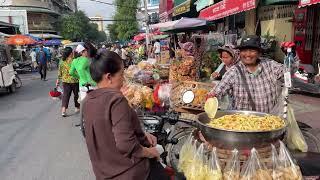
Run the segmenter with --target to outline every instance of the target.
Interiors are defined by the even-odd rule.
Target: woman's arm
[[[116,100],[111,110],[112,130],[115,140],[117,149],[125,156],[131,158],[131,157],[142,158],[146,157],[149,158],[153,158],[159,156],[155,148],[153,147],[151,148],[143,147],[140,143],[135,133],[134,127],[136,126],[133,122],[132,118],[132,113],[127,101],[124,97],[121,97]]]

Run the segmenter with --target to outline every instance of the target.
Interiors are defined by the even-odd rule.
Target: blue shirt
[[[46,64],[47,62],[47,57],[45,51],[40,51],[40,49],[37,53],[37,59],[38,63],[42,64]]]

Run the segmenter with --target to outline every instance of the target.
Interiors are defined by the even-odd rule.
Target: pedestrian
[[[155,58],[158,60],[160,60],[161,47],[160,40],[156,40],[155,44],[154,42],[154,47],[153,47]]]
[[[80,56],[72,61],[71,67],[69,73],[72,76],[79,79],[79,81],[80,101],[82,101],[85,97],[88,90],[86,86],[86,85],[90,85],[91,87],[89,88],[93,89],[96,85],[96,83],[92,80],[89,69],[90,61],[92,57],[94,53],[95,55],[97,50],[96,50],[92,44],[88,42],[87,42],[83,45],[78,45],[75,50],[75,52],[79,54]]]
[[[240,62],[239,62],[228,70],[222,78],[221,82],[217,84],[209,96],[215,96],[221,99],[221,97],[227,94],[232,98],[230,109],[235,110],[247,110],[267,113],[278,114],[283,111],[283,107],[281,99],[281,87],[283,83],[285,69],[284,65],[272,60],[261,57],[261,53],[262,51],[260,43],[260,37],[253,35],[242,38],[239,48],[240,52]],[[292,67],[295,69],[299,61],[296,55],[292,63]]]
[[[37,66],[38,66],[37,62],[36,53],[35,49],[32,49],[30,53],[31,60],[32,64],[32,71],[36,71]]]
[[[161,157],[156,147],[157,139],[152,135],[143,131],[136,113],[129,105],[127,100],[123,95],[120,90],[123,84],[124,78],[124,66],[120,56],[113,52],[106,52],[99,55],[95,58],[90,66],[91,77],[97,82],[98,89],[89,93],[85,99],[83,105],[83,113],[85,121],[85,135],[88,150],[94,172],[97,180],[103,180],[107,179],[114,180],[168,180],[169,178],[165,173],[163,168],[160,163],[155,159]]]
[[[222,62],[216,70],[211,75],[212,78],[216,80],[221,80],[223,76],[233,65],[237,64],[237,63],[239,59],[238,52],[233,45],[226,45],[224,46],[220,47],[216,50],[219,52],[219,58],[220,58]]]
[[[72,93],[73,91],[75,110],[75,112],[79,112],[80,105],[78,101],[79,95],[79,80],[69,74],[70,69],[72,61],[74,56],[73,51],[71,47],[66,47],[63,51],[62,60],[60,64],[59,65],[58,74],[58,78],[56,84],[57,87],[61,82],[62,84],[63,89],[62,102],[62,108],[61,112],[63,117],[67,116],[66,112],[68,108],[69,102]]]
[[[40,44],[39,49],[37,53],[37,57],[36,57],[38,65],[38,69],[41,76],[41,80],[47,81],[46,77],[47,71],[47,63],[48,61],[46,53],[44,50],[43,46],[41,45]]]

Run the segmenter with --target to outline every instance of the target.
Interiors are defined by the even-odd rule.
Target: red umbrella
[[[135,36],[134,36],[133,40],[138,41],[144,40],[146,38],[146,34],[145,33],[141,33],[139,34]]]
[[[36,42],[35,40],[28,36],[22,35],[15,35],[10,37],[9,37],[6,42],[6,44],[11,45],[28,45],[35,44]]]

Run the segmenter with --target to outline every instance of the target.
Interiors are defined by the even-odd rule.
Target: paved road
[[[56,72],[49,72],[49,81],[45,82],[41,81],[36,74],[22,75],[24,86],[14,94],[8,94],[0,93],[0,174],[1,180],[86,180],[94,178],[85,143],[80,134],[78,127],[74,127],[78,120],[78,114],[65,118],[60,117],[60,101],[54,101],[48,97],[49,89],[54,85]],[[71,104],[71,109],[73,112],[73,104]]]

